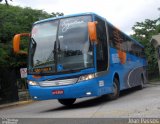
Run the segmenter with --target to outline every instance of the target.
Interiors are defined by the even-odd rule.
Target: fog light
[[[36,95],[35,97],[34,95],[34,99],[37,99]]]
[[[91,95],[91,92],[87,92],[86,95]]]

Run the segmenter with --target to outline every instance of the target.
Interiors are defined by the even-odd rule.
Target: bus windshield
[[[44,22],[34,25],[32,30],[29,55],[29,72],[48,72],[46,73],[60,72],[72,70],[82,69],[86,68],[93,67],[93,47],[89,41],[87,23],[92,20],[90,16],[76,16],[78,17],[73,17],[56,20]]]

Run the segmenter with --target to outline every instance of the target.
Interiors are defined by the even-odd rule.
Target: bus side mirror
[[[20,50],[20,40],[22,36],[25,36],[30,37],[30,33],[23,33],[19,34],[16,34],[13,39],[13,49],[14,53],[19,54],[23,54],[27,55],[27,52],[23,51]]]
[[[88,32],[90,40],[90,41],[94,43],[94,42],[97,43],[97,37],[96,26],[97,22],[88,22]]]

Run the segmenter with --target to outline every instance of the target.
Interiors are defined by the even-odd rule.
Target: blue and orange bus
[[[58,99],[59,102],[64,105],[72,105],[75,101],[78,98],[96,96],[101,96],[107,94],[111,99],[115,99],[119,96],[119,92],[122,90],[137,86],[142,89],[144,84],[147,80],[146,75],[146,67],[147,65],[144,52],[144,47],[138,42],[121,31],[115,27],[104,18],[96,14],[92,13],[82,13],[84,14],[79,14],[46,19],[38,21],[33,24],[32,30],[30,34],[28,34],[30,38],[28,54],[28,76],[27,76],[30,95],[35,100],[39,100]],[[14,38],[13,47],[14,45],[14,52],[21,53],[19,46],[20,36],[23,36],[27,34],[18,34]]]

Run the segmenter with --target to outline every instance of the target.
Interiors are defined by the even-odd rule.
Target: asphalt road
[[[34,102],[30,104],[20,106],[16,106],[11,108],[7,108],[0,110],[0,118],[138,118],[160,118],[160,84],[156,84],[154,85],[148,85],[142,90],[133,89],[121,92],[121,93],[120,97],[116,100],[107,100],[109,99],[103,97],[97,98],[86,98],[78,99],[75,104],[71,107],[66,107],[58,103],[57,100],[51,100]]]

